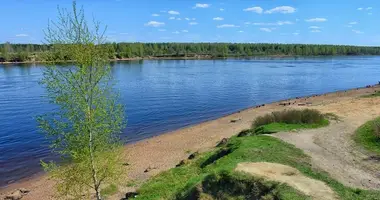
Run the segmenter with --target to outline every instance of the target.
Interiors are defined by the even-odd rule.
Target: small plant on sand
[[[61,166],[55,163],[42,163],[43,166],[57,182],[57,192],[60,197],[72,199],[89,199],[93,194],[97,200],[104,198],[100,191],[106,185],[112,186],[118,181],[122,174],[121,142],[119,134],[124,126],[124,107],[118,103],[118,97],[112,89],[108,52],[104,47],[105,38],[103,36],[104,32],[99,29],[99,22],[90,27],[85,20],[83,9],[77,11],[74,1],[72,13],[65,9],[59,9],[59,21],[51,23],[45,33],[45,37],[48,43],[52,45],[53,54],[66,55],[73,59],[73,66],[65,68],[52,66],[45,69],[42,83],[46,88],[50,102],[58,106],[56,111],[38,118],[40,128],[52,142],[51,147],[55,152],[61,155],[62,162],[68,164]],[[111,192],[116,188],[106,188],[105,191]]]

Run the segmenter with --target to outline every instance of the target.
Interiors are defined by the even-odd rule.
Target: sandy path
[[[324,128],[309,130],[304,130],[297,133],[280,133],[273,135],[305,151],[305,153],[311,156],[313,165],[329,173],[332,177],[348,186],[366,189],[380,189],[380,162],[369,159],[369,154],[355,145],[352,139],[352,136],[358,127],[367,121],[372,119],[377,116],[380,116],[380,98],[356,98],[352,99],[345,99],[340,101],[327,104],[323,104],[312,107],[323,112],[331,112],[340,116],[342,121],[338,122],[332,122],[330,126]]]
[[[249,128],[255,117],[259,116],[272,111],[284,109],[284,107],[275,103],[259,108],[251,108],[228,116],[175,131],[145,140],[129,145],[125,146],[126,162],[130,164],[126,168],[130,180],[140,183],[154,175],[173,167],[181,160],[187,157],[191,152],[208,150],[213,147],[223,138],[230,137],[244,129]],[[346,116],[345,111],[339,107],[344,106],[353,106],[353,104],[347,104],[358,96],[373,92],[376,88],[369,88],[370,89],[350,90],[352,91],[332,93],[325,95],[303,99],[291,100],[291,102],[298,101],[295,105],[300,102],[310,102],[314,105],[320,106],[311,106],[326,112],[335,112],[339,115]],[[52,199],[54,181],[49,180],[47,176],[39,176],[12,184],[5,188],[0,188],[0,199],[13,190],[19,188],[26,188],[32,191],[22,200],[32,200],[37,199],[41,200],[48,199]],[[353,128],[358,126],[367,119],[371,118],[373,114],[380,114],[376,112],[372,113],[371,109],[380,104],[380,100],[376,100],[373,104],[365,104],[366,108],[371,114],[369,114],[356,108],[356,112],[351,111],[346,120],[358,120],[352,115],[359,114],[366,118],[353,122]],[[123,192],[129,191],[132,188],[122,188],[120,194],[113,199],[121,197]],[[322,137],[317,140],[324,144],[330,139]],[[295,141],[298,145],[303,143],[296,139],[288,138],[289,142]],[[241,119],[234,123],[231,122],[232,119]],[[347,102],[340,106],[338,102]],[[152,168],[147,172],[143,172],[148,168]],[[283,137],[284,141],[289,135]],[[318,146],[323,149],[325,145]],[[329,169],[322,166],[321,169]],[[342,139],[350,138],[345,136]],[[361,102],[356,102],[356,104],[361,104]],[[310,142],[314,140],[309,138]],[[334,144],[339,146],[338,142]],[[351,133],[351,129],[347,131]]]

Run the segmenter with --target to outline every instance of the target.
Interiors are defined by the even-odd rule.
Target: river
[[[380,79],[380,57],[371,57],[334,57],[288,58],[234,59],[220,60],[156,60],[112,62],[112,72],[116,85],[116,90],[120,92],[122,102],[126,105],[127,127],[123,132],[123,136],[127,138],[130,143],[187,126],[213,119],[256,105],[294,97],[323,93],[363,86],[377,83]],[[43,70],[46,66],[42,64],[9,64],[0,66],[0,187],[37,173],[41,171],[39,163],[41,159],[45,161],[56,158],[48,148],[48,140],[37,130],[35,116],[51,111],[54,107],[46,100],[44,88],[39,84]]]

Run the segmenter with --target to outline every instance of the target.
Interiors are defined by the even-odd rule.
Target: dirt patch
[[[256,163],[242,163],[238,164],[236,170],[248,173],[256,176],[265,178],[269,180],[282,183],[286,183],[288,185],[315,199],[333,200],[338,199],[336,195],[331,188],[327,186],[324,182],[307,177],[302,174],[296,169],[292,167],[280,164],[263,162]]]

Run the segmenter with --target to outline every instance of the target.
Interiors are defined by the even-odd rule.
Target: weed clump
[[[296,124],[322,124],[325,119],[323,114],[317,110],[313,109],[293,110],[294,109],[290,110],[276,111],[266,115],[256,118],[252,125],[252,128],[256,128],[261,126],[270,124],[275,123]]]

